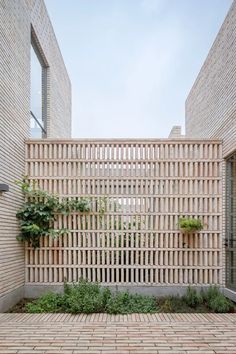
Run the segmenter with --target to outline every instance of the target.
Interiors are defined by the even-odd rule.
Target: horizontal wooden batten
[[[58,144],[56,145],[62,144],[79,145],[86,144],[90,145],[99,144],[108,146],[112,146],[117,144],[117,143],[125,145],[134,144],[142,145],[144,142],[144,145],[156,144],[175,145],[175,144],[180,145],[199,144],[210,145],[215,144],[222,145],[222,139],[207,139],[187,138],[182,139],[156,138],[111,138],[113,139],[107,138],[72,138],[68,139],[58,138],[60,139],[53,138],[39,139],[35,139],[25,139],[25,143],[30,145],[35,144],[40,144],[38,145],[45,144]]]
[[[82,197],[89,197],[92,209],[90,213],[74,213],[68,216],[56,215],[55,228],[67,228],[71,231],[54,240],[47,237],[41,240],[41,248],[34,250],[30,247],[26,246],[26,283],[61,284],[65,279],[70,282],[77,281],[82,277],[110,285],[147,285],[222,284],[222,241],[221,237],[222,225],[222,147],[220,141],[191,140],[121,139],[88,139],[61,141],[47,140],[26,141],[26,173],[32,181],[37,182],[40,188],[63,197],[75,198]],[[187,216],[201,219],[204,227],[199,233],[187,234],[181,233],[177,225],[179,217]],[[105,204],[105,209],[101,215],[99,204],[102,199]]]

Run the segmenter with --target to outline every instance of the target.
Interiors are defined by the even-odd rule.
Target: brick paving
[[[201,353],[236,354],[236,314],[161,314],[149,315],[137,314],[118,316],[104,314],[82,315],[58,314],[0,314],[0,354],[6,354],[15,353],[26,354],[57,354],[61,353],[70,354],[102,354],[134,354]]]

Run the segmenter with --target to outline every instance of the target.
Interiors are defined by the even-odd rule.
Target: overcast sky
[[[46,5],[58,40],[72,84],[72,137],[128,137],[132,138],[141,137],[145,138],[150,137],[156,138],[167,137],[173,125],[184,125],[184,106],[186,98],[233,0],[45,0]]]

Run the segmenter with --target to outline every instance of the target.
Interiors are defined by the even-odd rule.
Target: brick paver
[[[41,354],[45,353],[50,354],[66,353],[81,354],[101,354],[128,354],[132,353],[139,354],[174,353],[178,354],[187,353],[232,353],[236,354],[236,314],[169,314],[139,315],[135,314],[123,316],[117,316],[104,314],[82,315],[58,314],[0,314],[0,353]]]

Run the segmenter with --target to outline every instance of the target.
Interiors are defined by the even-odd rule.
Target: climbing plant
[[[39,247],[41,237],[48,236],[56,237],[64,233],[69,232],[69,230],[64,228],[60,229],[56,229],[53,227],[56,214],[61,214],[68,215],[72,212],[89,212],[91,209],[91,202],[89,198],[77,198],[73,199],[65,198],[60,198],[56,195],[51,194],[38,188],[35,183],[31,183],[27,177],[24,177],[22,181],[17,181],[17,183],[20,187],[25,197],[25,201],[22,207],[18,211],[16,215],[20,223],[20,233],[17,237],[18,240],[23,241],[28,241],[33,248]]]

